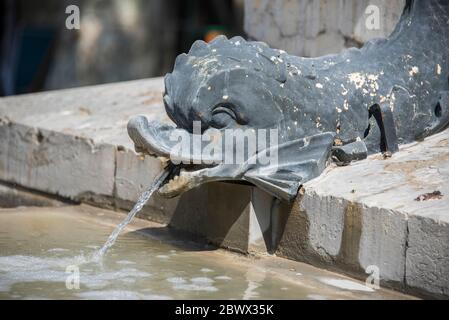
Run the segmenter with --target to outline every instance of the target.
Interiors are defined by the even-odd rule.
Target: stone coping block
[[[363,161],[353,163],[345,167],[330,167],[319,177],[305,184],[294,204],[285,210],[286,223],[277,251],[279,255],[339,269],[356,276],[366,277],[365,271],[376,269],[379,273],[381,281],[410,292],[429,294],[436,296],[449,296],[449,129],[422,141],[404,146],[390,158],[385,159],[380,155],[374,155]]]
[[[131,186],[121,179],[119,184],[115,182],[115,176],[122,176],[122,172],[131,161],[123,160],[126,149],[131,149],[132,145],[126,133],[126,125],[129,118],[136,114],[144,114],[154,119],[168,121],[162,106],[160,97],[163,87],[162,78],[117,84],[97,86],[9,97],[0,99],[0,180],[17,183],[23,186],[73,199],[85,198],[89,195],[99,195],[112,198],[117,194],[123,195],[124,200],[134,200],[139,191],[144,187],[139,181],[133,181]],[[152,171],[145,172],[148,184],[160,168],[156,166]],[[117,162],[124,166],[117,168]],[[150,159],[143,162],[157,161]]]

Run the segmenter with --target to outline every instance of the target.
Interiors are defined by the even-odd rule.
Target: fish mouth
[[[128,134],[134,143],[135,152],[159,158],[164,168],[170,166],[174,168],[166,183],[158,190],[159,194],[167,198],[175,197],[195,187],[208,181],[219,181],[208,177],[205,171],[217,166],[212,165],[219,162],[218,157],[207,157],[197,152],[186,152],[182,149],[175,152],[179,141],[174,138],[181,137],[186,137],[190,141],[194,141],[195,137],[201,139],[201,136],[197,137],[193,134],[184,129],[176,128],[172,126],[155,121],[149,121],[144,115],[139,115],[130,119],[127,126]]]
[[[245,165],[229,165],[221,164],[221,157],[218,153],[215,156],[205,155],[192,148],[177,150],[177,146],[180,142],[174,138],[183,137],[190,141],[197,139],[203,142],[201,148],[202,149],[205,143],[200,135],[196,135],[185,130],[155,121],[150,121],[144,116],[140,115],[132,118],[128,123],[128,134],[134,143],[134,147],[136,152],[159,158],[162,162],[164,168],[170,166],[175,168],[165,184],[158,190],[159,194],[167,198],[175,197],[206,182],[239,180],[244,172],[246,167]],[[212,138],[209,143],[219,143]]]
[[[325,168],[330,155],[335,133],[328,132],[280,143],[248,155],[244,160],[238,163],[225,163],[223,153],[205,154],[201,152],[205,146],[214,147],[222,146],[222,140],[212,138],[221,131],[217,129],[213,132],[207,130],[201,134],[193,134],[184,129],[175,127],[155,121],[150,121],[144,116],[132,117],[128,124],[128,134],[134,143],[135,151],[162,159],[164,164],[173,168],[172,173],[165,184],[161,186],[158,192],[163,197],[172,198],[205,183],[217,181],[245,182],[256,186],[278,198],[290,201],[295,197],[301,184],[319,175]],[[201,141],[201,148],[179,148],[179,137],[183,137],[191,141]],[[267,161],[267,154],[276,156],[276,161]],[[204,140],[204,135],[208,136]]]

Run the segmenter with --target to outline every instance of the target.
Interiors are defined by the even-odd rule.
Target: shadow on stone
[[[169,223],[170,227],[203,236],[209,242],[218,246],[241,252],[246,253],[248,249],[248,235],[250,200],[250,193],[251,187],[243,185],[222,183],[210,183],[190,191],[180,197],[176,205]]]

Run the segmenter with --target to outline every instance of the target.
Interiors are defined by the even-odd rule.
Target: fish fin
[[[334,139],[335,133],[329,132],[324,133],[284,143],[277,146],[277,158],[282,159],[283,163],[272,163],[249,170],[244,174],[243,179],[252,183],[263,190],[274,195],[278,198],[290,201],[295,197],[300,186],[304,183],[318,176],[325,168],[330,155]],[[270,152],[274,151],[271,148]]]

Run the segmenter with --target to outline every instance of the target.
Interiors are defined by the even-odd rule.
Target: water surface
[[[205,246],[194,245],[184,240],[169,240],[166,228],[137,219],[127,227],[99,264],[90,258],[101,246],[124,215],[85,206],[68,206],[57,208],[25,208],[0,210],[0,299],[303,299],[408,298],[402,295],[386,290],[373,290],[362,283],[302,264],[277,258],[253,259]],[[79,290],[74,280],[79,270]]]

